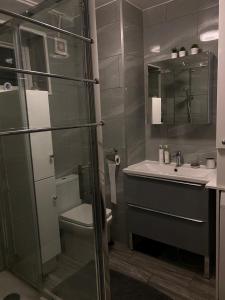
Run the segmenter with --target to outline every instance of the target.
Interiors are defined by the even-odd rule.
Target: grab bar
[[[176,215],[169,213],[164,212],[152,209],[146,208],[139,206],[131,204],[128,203],[128,206],[142,210],[152,212],[158,214],[167,216],[188,221],[196,223],[205,223],[207,222],[202,220],[190,218],[181,216],[180,215]]]
[[[76,125],[72,126],[54,127],[35,128],[25,129],[17,129],[19,130],[14,129],[7,131],[0,131],[0,137],[5,136],[17,135],[22,134],[26,134],[43,132],[54,131],[66,130],[70,129],[85,128],[92,127],[103,126],[104,124],[104,122],[102,121],[98,123],[93,123]]]
[[[60,28],[54,26],[40,21],[34,19],[8,10],[0,8],[0,13],[4,14],[5,15],[10,16],[14,18],[20,19],[27,22],[43,27],[49,29],[63,34],[68,35],[86,42],[91,43],[94,41],[90,38],[85,37]]]
[[[77,81],[86,83],[90,83],[97,84],[99,83],[98,79],[87,79],[72,77],[62,75],[51,73],[42,72],[38,71],[26,70],[18,68],[14,68],[2,66],[0,66],[0,70],[2,70],[4,71],[18,73],[32,75],[42,76],[54,78],[67,80],[72,81]]]

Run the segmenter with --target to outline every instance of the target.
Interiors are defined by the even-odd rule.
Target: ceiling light
[[[150,49],[150,52],[155,53],[160,53],[160,49],[161,51],[160,46],[161,45],[154,45],[156,46],[152,46]]]
[[[25,4],[32,7],[36,6],[38,3],[33,0],[17,0],[17,2],[19,2],[23,4]]]
[[[206,32],[205,32],[201,34],[200,35],[200,39],[202,42],[206,42],[216,40],[220,39],[219,38],[219,30],[211,30]]]

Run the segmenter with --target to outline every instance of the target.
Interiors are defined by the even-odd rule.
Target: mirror
[[[154,64],[148,65],[148,95],[151,114],[151,123],[155,125],[170,124],[209,124],[211,120],[210,116],[211,112],[210,105],[211,101],[212,79],[212,73],[211,75],[213,57],[211,53],[207,52],[203,52],[195,55],[190,55],[185,57],[155,62]]]

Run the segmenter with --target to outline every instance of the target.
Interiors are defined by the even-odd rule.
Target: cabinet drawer
[[[189,220],[182,219],[167,215],[153,212],[140,208],[128,206],[128,228],[129,232],[155,240],[161,242],[195,253],[205,256],[209,254],[209,247],[208,226],[209,226],[207,222],[201,222],[201,223]]]
[[[183,184],[178,182],[171,182],[158,179],[131,176],[125,175],[124,178],[125,199],[127,203],[163,212],[184,217],[201,220],[208,223],[209,191],[204,188],[204,186]]]

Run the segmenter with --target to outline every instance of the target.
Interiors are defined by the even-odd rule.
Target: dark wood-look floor
[[[169,296],[175,300],[215,300],[215,279],[213,278],[209,280],[204,279],[201,275],[189,270],[179,267],[175,265],[136,251],[132,251],[120,244],[116,243],[110,250],[110,267],[115,270],[148,284],[151,286],[156,288]]]

